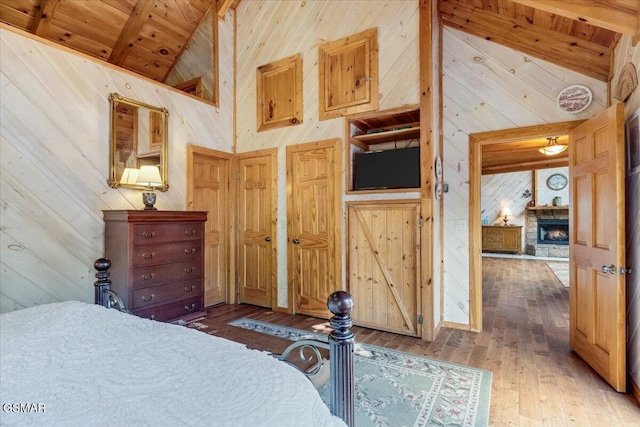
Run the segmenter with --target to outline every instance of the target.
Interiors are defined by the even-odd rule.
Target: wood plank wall
[[[636,397],[640,402],[640,274],[634,273],[627,276],[627,321],[629,333],[627,370],[635,384]],[[627,213],[626,217],[627,241],[627,265],[632,267],[635,272],[640,271],[640,173],[627,176],[626,182],[627,188]],[[631,36],[623,36],[616,47],[614,58],[612,88],[614,88],[623,66],[628,62],[633,62],[640,73],[640,42],[634,47],[631,42]],[[625,114],[627,118],[640,107],[640,89],[636,89],[625,102]]]
[[[285,146],[333,138],[344,139],[344,118],[320,121],[318,117],[318,46],[374,27],[378,27],[380,110],[419,103],[418,24],[418,2],[380,1],[340,1],[339,7],[335,1],[294,2],[290,1],[263,1],[258,4],[254,2],[241,2],[237,10],[237,152],[243,152],[274,147],[278,149],[277,193],[278,231],[278,306],[287,307],[286,232],[286,205]],[[256,131],[256,69],[260,66],[300,52],[303,58],[303,100],[304,122],[299,125],[262,132]],[[343,197],[343,201],[351,200],[420,198],[418,192]],[[346,232],[343,221],[342,244],[344,254]],[[344,283],[345,264],[343,260],[342,274]]]
[[[588,118],[600,111],[607,105],[606,84],[593,79],[479,38],[445,27],[443,44],[444,138],[444,181],[449,184],[449,191],[444,198],[444,320],[467,325],[469,321],[469,170],[469,137],[470,133]],[[570,84],[583,84],[589,87],[594,95],[594,101],[588,109],[577,115],[562,112],[556,107],[555,100],[559,91]]]
[[[216,108],[161,85],[15,33],[3,27],[0,31],[0,100],[1,184],[0,313],[44,303],[68,300],[93,301],[93,261],[104,254],[102,210],[117,209],[142,209],[141,191],[128,189],[111,189],[106,183],[109,170],[109,93],[115,93],[169,109],[169,191],[158,194],[157,208],[179,210],[185,209],[185,166],[186,144],[191,143],[230,152],[232,148],[232,100],[230,95]],[[233,66],[228,50],[220,65],[226,75],[231,75]],[[232,19],[230,23],[221,23],[227,38],[224,43],[232,46]],[[227,93],[231,93],[232,79],[227,79]]]

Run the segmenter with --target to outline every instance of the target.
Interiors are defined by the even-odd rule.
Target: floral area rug
[[[488,371],[361,343],[356,343],[355,349],[356,399],[356,416],[355,423],[358,427],[373,426],[379,427],[422,426],[487,426],[488,420],[492,373]],[[231,325],[295,341],[302,339],[316,339],[327,342],[327,334],[310,332],[246,318],[242,318],[229,323]],[[330,390],[328,384],[318,390],[328,406]]]
[[[548,262],[546,263],[549,268],[554,274],[565,288],[569,288],[569,262]]]

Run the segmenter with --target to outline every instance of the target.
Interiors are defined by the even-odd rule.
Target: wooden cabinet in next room
[[[499,252],[520,254],[522,245],[521,238],[522,226],[490,226],[482,226],[482,252]]]
[[[104,212],[105,230],[105,256],[111,260],[111,289],[121,297],[127,309],[131,310],[135,315],[161,321],[189,320],[204,315],[204,273],[203,250],[204,224],[207,218],[207,212],[185,211],[159,211],[113,210]]]

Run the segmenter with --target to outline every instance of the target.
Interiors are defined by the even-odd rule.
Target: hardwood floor
[[[546,266],[544,261],[502,258],[483,258],[483,331],[479,333],[443,328],[433,342],[428,343],[415,338],[357,327],[353,327],[358,341],[490,370],[493,374],[490,416],[490,426],[518,425],[523,426],[640,426],[640,408],[631,394],[618,394],[569,348],[568,327],[568,292]],[[287,342],[227,325],[233,319],[247,317],[307,330],[315,330],[326,325],[325,320],[299,315],[289,315],[247,305],[225,305],[208,310],[204,323],[208,326],[207,332],[245,343],[248,347],[277,352],[283,349]]]

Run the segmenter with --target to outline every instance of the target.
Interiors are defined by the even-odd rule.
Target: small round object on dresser
[[[555,173],[548,177],[546,183],[548,188],[552,190],[557,190],[555,191],[561,190],[565,188],[568,182],[567,177],[563,174],[559,173]]]

